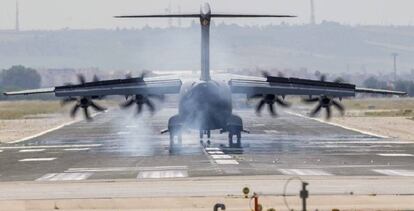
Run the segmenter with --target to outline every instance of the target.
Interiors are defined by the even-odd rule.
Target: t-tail
[[[244,14],[224,14],[212,13],[210,6],[207,2],[201,6],[200,13],[198,14],[175,14],[153,15],[136,15],[120,16],[116,16],[116,18],[199,18],[201,27],[201,75],[200,80],[207,81],[211,80],[210,71],[210,51],[209,53],[210,45],[210,28],[211,18],[258,18],[262,17],[275,18],[291,18],[297,16],[285,15],[266,15]]]

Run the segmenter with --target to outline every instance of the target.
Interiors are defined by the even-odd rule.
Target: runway
[[[136,180],[222,176],[282,175],[293,176],[372,176],[385,177],[389,176],[414,177],[414,143],[372,136],[284,112],[277,118],[272,118],[265,115],[258,117],[250,110],[236,110],[235,112],[243,118],[246,128],[252,134],[243,134],[241,149],[227,148],[227,134],[212,133],[211,145],[200,143],[197,131],[184,134],[182,145],[174,147],[173,152],[169,152],[169,135],[161,135],[159,131],[166,128],[168,118],[176,113],[175,109],[165,108],[152,117],[147,115],[140,118],[134,116],[134,111],[124,111],[117,109],[96,116],[93,122],[82,121],[24,142],[0,145],[0,181],[34,181],[39,182],[131,179]]]

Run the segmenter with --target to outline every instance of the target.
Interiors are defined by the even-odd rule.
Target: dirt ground
[[[249,208],[254,206],[253,201],[246,199],[241,196],[227,196],[223,197],[165,197],[143,198],[116,198],[94,199],[76,199],[54,200],[10,200],[0,201],[0,206],[1,210],[14,211],[44,211],[59,210],[82,211],[165,211],[212,211],[215,204],[220,203],[226,206],[225,210],[240,211],[253,210]],[[308,200],[307,210],[334,210],[332,209],[357,211],[360,210],[367,211],[380,210],[384,211],[391,210],[413,210],[413,196],[311,196]],[[290,210],[286,207],[283,196],[260,196],[259,203],[263,205],[263,210],[268,210],[272,208],[276,210]],[[286,201],[291,210],[302,210],[300,198],[297,196],[286,197]]]

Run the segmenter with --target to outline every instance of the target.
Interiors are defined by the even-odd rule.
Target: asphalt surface
[[[159,131],[166,128],[168,118],[176,113],[175,109],[164,109],[153,116],[136,117],[133,111],[123,111],[116,109],[96,116],[93,122],[82,121],[30,140],[18,143],[0,145],[0,181],[76,181],[102,179],[132,179],[136,180],[193,177],[264,175],[310,176],[373,176],[377,177],[398,176],[414,179],[414,143],[369,135],[284,112],[277,119],[265,116],[257,117],[251,109],[234,111],[244,119],[245,128],[252,133],[243,135],[241,149],[227,147],[227,135],[213,132],[210,145],[200,142],[197,131],[184,134],[182,145],[176,146],[170,153],[168,134],[161,135]]]

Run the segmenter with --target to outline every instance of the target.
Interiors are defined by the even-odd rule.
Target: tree
[[[17,66],[13,66],[10,68],[2,71],[0,77],[1,75],[1,88],[6,90],[17,89],[30,89],[39,88],[41,84],[41,77],[36,70],[19,65]]]
[[[375,89],[380,87],[378,87],[379,85],[379,81],[373,76],[370,77],[364,81],[364,86],[368,88],[373,88]]]

